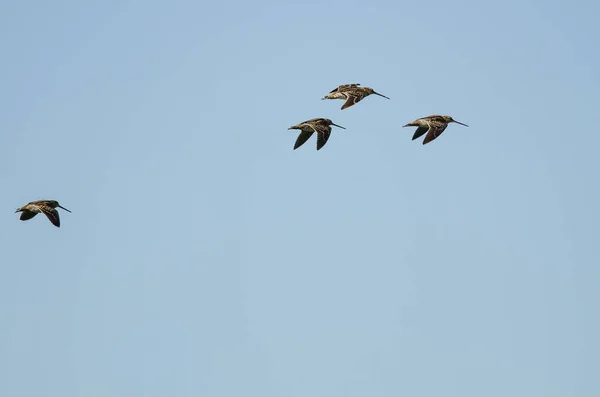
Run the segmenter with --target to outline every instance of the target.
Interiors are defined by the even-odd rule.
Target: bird
[[[346,102],[342,105],[341,110],[343,110],[354,105],[359,102],[366,97],[373,94],[389,99],[391,98],[376,92],[370,87],[360,87],[360,84],[354,83],[350,84],[345,84],[341,85],[334,89],[327,95],[321,99],[342,99]]]
[[[423,141],[424,145],[430,142],[440,136],[446,128],[448,124],[452,122],[468,127],[468,125],[455,120],[450,116],[433,115],[421,118],[420,118],[403,126],[403,127],[414,126],[418,127],[413,136],[412,140],[416,139],[427,133],[427,134]]]
[[[294,150],[301,146],[316,132],[317,134],[317,150],[320,150],[327,142],[331,133],[331,125],[344,129],[346,128],[332,122],[330,119],[322,118],[316,118],[302,122],[287,129],[289,130],[297,129],[301,131],[294,145]]]
[[[30,219],[34,217],[39,213],[43,213],[55,227],[60,227],[60,220],[58,212],[56,209],[57,207],[65,210],[70,213],[71,211],[63,207],[55,200],[37,200],[29,203],[17,209],[15,213],[21,212],[20,220],[25,221]]]

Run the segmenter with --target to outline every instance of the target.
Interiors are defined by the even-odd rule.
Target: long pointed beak
[[[452,121],[454,122],[461,125],[468,127],[469,126],[465,124],[454,120]]]
[[[330,124],[340,128],[345,129],[347,128],[341,126],[334,123],[332,123]]]
[[[376,92],[372,92],[377,95],[378,95],[387,99],[391,99],[390,98],[384,95],[378,93]]]
[[[66,211],[71,213],[71,211],[65,208],[60,205],[57,206],[60,208],[61,208]]]
[[[14,212],[16,213],[20,212],[20,209],[18,209]]]

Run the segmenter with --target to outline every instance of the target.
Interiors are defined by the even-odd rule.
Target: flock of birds
[[[331,125],[344,129],[346,128],[332,122],[332,120],[325,118],[317,118],[308,120],[288,128],[288,130],[301,130],[294,146],[294,150],[301,146],[315,133],[317,134],[317,150],[320,150],[327,142],[331,134]],[[403,126],[404,127],[412,126],[417,127],[412,139],[414,140],[427,133],[422,144],[427,144],[441,135],[451,121],[452,122],[469,127],[465,124],[454,120],[451,116],[433,115],[417,119]],[[321,99],[340,99],[345,101],[341,108],[343,110],[356,104],[368,96],[374,94],[389,99],[390,98],[375,91],[369,87],[360,87],[360,84],[353,83],[351,84],[343,84],[334,89]]]
[[[317,150],[321,149],[327,142],[331,134],[331,125],[344,129],[346,128],[334,123],[329,119],[323,118],[315,118],[293,126],[287,129],[301,131],[294,145],[294,150],[301,146],[315,133],[317,134]],[[417,128],[412,138],[414,140],[426,134],[422,144],[427,144],[441,135],[450,122],[468,126],[455,120],[450,116],[433,115],[417,119],[403,126],[404,127],[413,126]],[[54,226],[60,227],[60,219],[57,207],[71,213],[71,211],[63,207],[56,200],[37,200],[29,203],[17,209],[16,213],[21,212],[20,220],[25,221],[31,219],[42,212]],[[358,83],[340,85],[321,99],[341,99],[345,101],[341,108],[343,110],[356,104],[368,96],[374,94],[389,99],[388,97],[378,93],[369,87],[361,87]]]

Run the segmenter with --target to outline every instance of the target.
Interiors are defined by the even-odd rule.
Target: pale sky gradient
[[[600,349],[599,134],[596,119],[600,102],[600,52],[598,48],[600,3],[592,1],[304,1],[114,1],[4,1],[0,7],[0,174],[3,188],[0,203],[0,395],[8,397],[240,397],[443,397],[596,397],[600,395]],[[313,117],[327,117],[348,129],[335,129],[327,145],[317,153],[314,138],[293,152],[297,133],[286,128]],[[470,126],[451,125],[440,138],[425,146],[411,139],[414,129],[400,127],[415,118],[446,113]],[[40,216],[22,223],[14,209],[36,199],[56,199],[73,213],[62,212],[60,230]],[[319,100],[338,84],[358,82],[392,98],[372,96],[341,112],[342,101]]]

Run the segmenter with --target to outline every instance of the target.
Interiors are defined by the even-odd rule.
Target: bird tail
[[[346,97],[343,93],[337,92],[333,92],[335,93],[331,93],[323,97],[322,99],[346,99]]]

